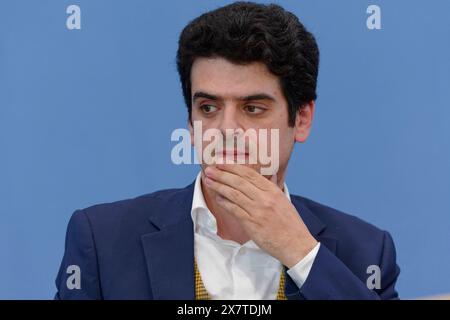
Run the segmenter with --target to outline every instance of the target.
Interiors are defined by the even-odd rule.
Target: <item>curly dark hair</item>
[[[300,108],[312,100],[316,100],[316,90],[319,61],[319,50],[314,37],[303,25],[295,15],[274,4],[258,4],[250,2],[236,2],[203,14],[192,21],[184,28],[180,36],[177,57],[177,66],[180,77],[184,98],[187,106],[190,120],[192,111],[191,82],[190,76],[192,65],[197,57],[222,57],[236,64],[245,64],[253,62],[263,62],[273,74],[279,77],[282,91],[287,101],[290,127],[294,125],[297,112]]]

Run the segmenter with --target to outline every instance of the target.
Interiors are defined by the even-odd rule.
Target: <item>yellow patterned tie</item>
[[[195,300],[209,300],[211,299],[209,295],[209,294],[204,286],[200,273],[197,266],[196,260],[194,259],[195,284]],[[287,300],[284,290],[285,282],[285,278],[284,271],[281,272],[281,273],[278,291],[277,294],[276,300]]]

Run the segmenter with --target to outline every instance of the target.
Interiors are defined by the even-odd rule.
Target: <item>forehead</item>
[[[266,65],[260,62],[253,62],[245,65],[235,64],[223,58],[204,58],[202,57],[195,60],[191,70],[191,83],[192,93],[196,91],[204,91],[209,93],[231,98],[243,96],[256,93],[266,93],[271,95],[277,99],[282,99],[282,95],[278,77],[274,75],[267,69]]]

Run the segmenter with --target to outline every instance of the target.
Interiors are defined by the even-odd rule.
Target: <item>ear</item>
[[[297,112],[295,123],[295,141],[302,143],[306,141],[310,133],[312,124],[315,107],[315,102],[312,100],[306,104],[301,107]]]

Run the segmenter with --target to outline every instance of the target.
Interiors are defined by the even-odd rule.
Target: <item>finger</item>
[[[216,167],[221,170],[236,174],[236,175],[240,176],[254,185],[258,188],[264,191],[269,191],[273,189],[273,185],[265,178],[260,174],[253,169],[243,165],[237,164],[218,164]]]
[[[253,221],[252,220],[252,219],[246,211],[244,210],[238,205],[232,202],[226,198],[220,195],[219,194],[216,198],[216,200],[217,204],[233,215],[243,223],[245,224]]]
[[[205,175],[213,180],[227,185],[231,187],[240,191],[252,200],[258,199],[257,195],[262,191],[244,178],[240,176],[233,173],[222,170],[212,167],[208,167],[205,171]]]
[[[214,191],[225,198],[239,206],[242,210],[246,211],[248,216],[251,210],[254,206],[251,199],[244,194],[238,190],[231,187],[227,185],[214,180],[208,177],[205,177],[205,184]]]

